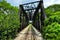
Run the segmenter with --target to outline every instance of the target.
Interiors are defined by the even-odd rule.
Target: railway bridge
[[[44,20],[47,18],[44,10],[43,0],[39,0],[41,1],[37,1],[24,4],[19,5],[19,9],[20,21],[20,27],[19,32],[17,36],[14,40],[43,40],[43,36],[42,38],[43,34],[42,36],[43,31],[42,33],[42,29],[44,26]]]

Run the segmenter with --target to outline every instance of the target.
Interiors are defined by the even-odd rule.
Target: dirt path
[[[35,37],[35,40],[43,40],[41,33],[34,27],[32,29],[34,37]]]
[[[20,32],[14,40],[43,40],[42,36],[40,32],[39,33],[37,29],[36,31],[36,27],[35,29],[31,24],[29,25],[28,25],[25,29]]]
[[[30,27],[28,33],[26,37],[26,40],[34,40],[33,32],[32,31],[32,27]]]
[[[16,38],[13,40],[22,40],[26,39],[26,36],[30,25],[28,26],[18,34]]]

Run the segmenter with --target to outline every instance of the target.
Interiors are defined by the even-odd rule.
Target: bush
[[[60,17],[57,15],[53,15],[55,16],[50,16],[49,18],[45,19],[44,24],[45,26],[49,25],[54,22],[58,22],[60,25]]]
[[[48,40],[48,39],[51,40],[60,40],[60,24],[59,24],[56,22],[52,23],[50,24],[52,25],[49,25],[43,28],[43,32],[44,38]]]

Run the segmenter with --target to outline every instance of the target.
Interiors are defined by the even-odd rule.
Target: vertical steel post
[[[46,17],[45,10],[44,12],[43,0],[41,0],[40,5],[41,3],[41,31],[42,33],[42,28],[44,25],[44,21]]]
[[[19,10],[20,16],[20,32],[22,28],[22,23],[21,20],[22,22],[21,17],[21,12],[22,14],[21,6],[19,6]]]

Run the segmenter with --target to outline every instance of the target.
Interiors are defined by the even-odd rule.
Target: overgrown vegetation
[[[54,4],[56,5],[52,5],[45,9],[47,16],[48,17],[44,22],[45,26],[44,24],[45,27],[43,29],[43,34],[45,39],[48,40],[60,40],[60,4]]]
[[[19,21],[18,12],[18,8],[13,6],[12,6],[4,0],[1,0],[0,3],[0,40],[14,40],[12,39],[16,36],[18,28],[21,27],[18,25],[20,25]]]

